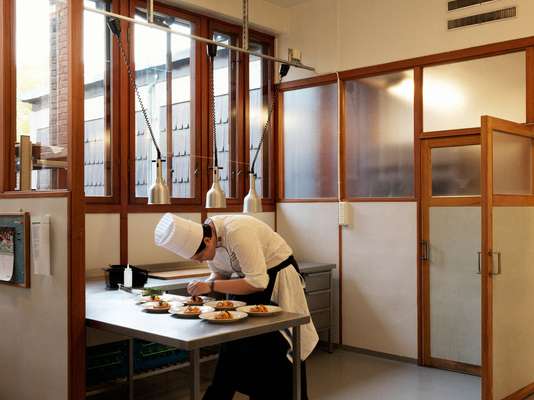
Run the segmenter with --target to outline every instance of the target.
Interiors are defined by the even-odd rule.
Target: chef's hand
[[[202,281],[194,281],[189,283],[187,289],[189,294],[198,296],[201,295],[210,293],[211,291],[209,283]]]

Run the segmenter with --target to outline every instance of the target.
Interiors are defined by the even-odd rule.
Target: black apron
[[[292,372],[293,366],[286,356],[290,348],[287,341],[279,331],[269,333],[222,344],[213,380],[203,397],[203,400],[232,400],[236,391],[249,396],[251,400],[292,400]],[[247,295],[232,295],[230,299],[243,301],[250,305],[259,304],[273,304],[271,297],[278,272],[291,265],[300,273],[298,265],[294,258],[291,256],[280,264],[267,270],[269,282],[265,290]],[[305,363],[301,361],[302,400],[308,400]]]

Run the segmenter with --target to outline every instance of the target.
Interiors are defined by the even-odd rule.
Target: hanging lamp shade
[[[263,211],[262,206],[262,200],[256,191],[255,184],[256,186],[256,179],[255,174],[249,172],[249,188],[250,186],[249,192],[244,199],[243,210],[244,213],[260,213]]]
[[[220,178],[218,162],[218,151],[216,142],[215,111],[214,84],[213,76],[214,74],[214,61],[217,51],[217,46],[213,44],[208,44],[207,47],[209,57],[211,61],[209,81],[210,97],[210,109],[211,135],[213,143],[212,152],[213,150],[212,182],[212,186],[206,194],[205,208],[226,208],[226,195],[220,183]]]
[[[214,168],[213,171],[213,181],[212,186],[206,195],[206,208],[226,208],[226,197],[225,193],[222,188],[220,182],[219,170]]]
[[[170,196],[168,187],[165,183],[163,179],[162,172],[162,161],[160,157],[156,161],[156,179],[154,183],[150,189],[148,200],[148,204],[170,204]]]

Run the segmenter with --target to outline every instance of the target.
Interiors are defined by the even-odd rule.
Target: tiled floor
[[[433,369],[419,367],[413,364],[383,359],[337,349],[332,355],[322,351],[317,352],[309,359],[308,368],[309,395],[311,400],[455,400],[480,400],[480,379],[472,376]],[[174,372],[136,382],[136,399],[151,400],[185,400],[189,398],[186,371],[174,371]],[[127,398],[124,386],[122,389],[99,396],[91,397],[91,400],[123,399]],[[203,383],[209,382],[212,366],[202,365],[202,371],[204,376]],[[237,395],[233,400],[246,400],[246,396]]]
[[[421,400],[480,400],[480,378],[472,376],[434,369],[419,367],[414,364],[388,360],[340,350],[336,350],[333,354],[317,352],[309,362],[309,390],[310,398],[314,400]]]

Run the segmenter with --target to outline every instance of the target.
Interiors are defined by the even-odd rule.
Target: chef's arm
[[[250,284],[245,278],[241,278],[239,279],[217,280],[213,281],[213,291],[221,293],[239,295],[245,295],[257,292],[264,290],[265,289],[255,287]]]
[[[225,275],[215,272],[211,272],[210,276],[205,280],[208,282],[218,280],[223,280],[228,279]]]

